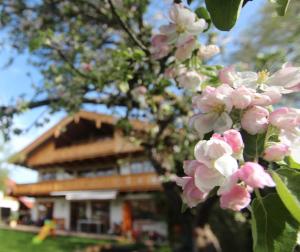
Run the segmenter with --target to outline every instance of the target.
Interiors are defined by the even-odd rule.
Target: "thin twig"
[[[112,12],[116,17],[120,24],[124,30],[135,43],[138,46],[148,55],[150,54],[149,50],[147,48],[135,35],[127,25],[121,18],[117,12],[115,7],[111,0],[108,0],[108,2],[110,6]]]

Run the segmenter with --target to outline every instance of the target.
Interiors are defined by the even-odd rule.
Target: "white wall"
[[[70,227],[70,202],[63,198],[59,199],[54,199],[53,217],[56,218],[63,218],[65,222],[65,229],[67,229],[67,231]]]
[[[119,199],[115,200],[112,200],[110,203],[110,227],[114,227],[113,226],[114,223],[121,224],[122,222],[122,213],[123,201]]]

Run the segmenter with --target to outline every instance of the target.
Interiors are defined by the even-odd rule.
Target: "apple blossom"
[[[195,38],[191,36],[192,37],[188,37],[184,42],[183,40],[180,44],[179,43],[175,52],[175,58],[180,61],[183,61],[191,57],[192,56],[192,52],[195,50],[197,46],[197,42]]]
[[[293,92],[300,91],[300,67],[295,67],[290,64],[287,63],[282,66],[282,68],[269,77],[267,81],[266,82],[267,85],[277,87],[283,93],[289,93]]]
[[[246,111],[243,115],[241,121],[242,128],[252,135],[263,133],[265,132],[268,126],[268,120],[269,114],[268,110],[262,107],[258,106],[253,106],[253,107],[247,110]]]
[[[220,115],[216,113],[211,113],[203,114],[201,113],[197,114],[190,118],[189,126],[193,129],[198,133],[201,138],[207,133],[212,132],[210,131],[223,132],[231,128],[232,124],[232,120],[228,114],[228,113],[224,112],[220,114]]]
[[[236,130],[232,129],[227,131],[226,130],[223,134],[223,137],[224,141],[230,145],[234,153],[239,153],[243,150],[244,146],[243,140],[241,134]]]
[[[188,175],[181,178],[179,177],[176,178],[176,183],[183,188],[183,195],[182,197],[184,202],[190,207],[194,207],[201,202],[206,198],[207,194],[202,191],[200,191],[198,187],[195,186],[195,173],[198,168],[202,166],[202,164],[195,160],[191,160],[193,161],[185,161],[184,164],[184,169],[186,175]]]
[[[276,143],[266,148],[264,152],[263,158],[268,161],[280,161],[284,159],[284,157],[288,155],[289,153],[289,146],[285,144],[281,143]]]
[[[297,162],[298,163],[300,163],[300,157],[299,152],[300,154],[300,129],[298,128],[293,129],[295,130],[286,130],[282,129],[280,132],[279,136],[280,142],[288,146],[289,148],[289,153],[293,160]]]
[[[195,71],[188,71],[178,76],[177,79],[179,86],[186,88],[191,88],[195,89],[196,88],[201,89],[201,85],[205,79],[205,76],[204,76],[200,74]]]
[[[236,70],[235,69],[234,66],[227,66],[229,67],[225,67],[219,71],[219,76],[218,74],[220,82],[220,83],[225,84],[232,85],[231,73]]]
[[[281,129],[289,130],[293,131],[296,127],[300,126],[300,111],[299,109],[284,107],[277,109],[272,112],[271,111],[270,117],[269,119],[271,124]]]
[[[173,4],[170,10],[169,14],[170,20],[170,24],[161,26],[160,28],[160,32],[168,37],[168,43],[182,44],[182,41],[186,41],[189,37],[197,35],[202,32],[207,28],[207,22],[203,19],[198,19],[195,13],[186,8],[181,4]]]
[[[214,170],[218,171],[223,178],[227,178],[234,174],[238,168],[238,165],[236,159],[232,157],[233,151],[230,145],[224,141],[219,139],[212,138],[209,140],[200,140],[196,145],[194,149],[194,153],[196,160],[202,163],[207,167]]]
[[[211,44],[206,46],[204,45],[200,45],[197,55],[202,59],[206,60],[211,58],[216,55],[220,53],[220,48],[216,45]]]
[[[230,191],[225,193],[221,195],[220,200],[220,204],[221,208],[226,209],[230,209],[235,211],[239,211],[249,205],[251,201],[251,197],[246,187],[240,185],[236,185],[232,187]]]
[[[242,87],[239,87],[232,92],[232,94],[231,98],[233,106],[238,109],[245,109],[252,104],[253,99],[255,94],[255,91],[252,89],[248,88],[244,86],[240,86]]]
[[[224,84],[216,88],[211,87],[207,87],[203,90],[202,94],[193,98],[193,104],[194,108],[198,109],[202,112],[198,114],[191,118],[190,124],[192,128],[193,128],[202,136],[206,133],[213,131],[222,132],[229,129],[232,125],[232,120],[228,113],[232,110],[231,94],[233,90],[228,84]]]
[[[238,171],[238,175],[241,180],[245,182],[248,186],[255,188],[263,188],[266,186],[270,187],[274,187],[275,185],[274,181],[273,180],[270,175],[266,172],[262,166],[257,163],[253,162],[246,162]]]
[[[235,88],[242,86],[256,90],[258,78],[258,74],[254,72],[247,71],[243,72],[236,72],[234,67],[230,65],[230,67],[223,68],[223,69],[219,71],[219,78],[221,83],[224,83],[229,85]]]
[[[152,46],[151,49],[152,57],[155,59],[159,59],[164,57],[168,55],[170,52],[172,48],[167,44],[168,37],[166,35],[158,34],[156,35],[154,35],[151,41]]]
[[[225,185],[226,177],[216,170],[208,167],[206,165],[199,162],[202,165],[199,165],[197,169],[195,171],[194,182],[197,188],[201,191],[208,193],[215,187],[218,186],[222,186],[224,183]]]

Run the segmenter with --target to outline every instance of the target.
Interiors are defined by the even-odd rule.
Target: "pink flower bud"
[[[235,211],[239,211],[244,208],[248,206],[250,204],[251,198],[250,194],[246,188],[242,186],[238,185],[236,185],[232,187],[230,191],[225,193],[221,195],[220,200],[220,204],[221,208],[226,209],[231,209]]]
[[[265,150],[263,158],[268,161],[280,161],[284,159],[284,157],[288,155],[289,153],[289,147],[285,144],[281,143],[277,143],[269,147]]]
[[[253,188],[264,188],[265,186],[274,187],[275,185],[274,181],[273,180],[270,175],[266,172],[262,166],[257,163],[253,162],[247,162],[238,170],[239,178],[242,180],[249,186]]]
[[[82,63],[82,68],[85,72],[89,72],[92,71],[93,68],[91,64],[89,63]]]
[[[269,114],[268,110],[262,107],[259,106],[255,106],[249,109],[243,114],[241,122],[242,128],[248,132],[249,134],[253,135],[265,132],[268,126],[268,120]]]
[[[281,129],[289,130],[293,130],[297,127],[300,126],[300,110],[298,109],[297,109],[285,107],[277,109],[270,114],[270,123],[275,126]]]
[[[252,102],[253,97],[255,92],[252,89],[241,86],[234,90],[231,97],[232,101],[234,107],[238,109],[246,109]]]
[[[232,129],[231,130],[225,131],[223,134],[225,142],[227,142],[231,147],[234,153],[240,153],[244,147],[244,145],[243,140],[239,131]]]
[[[235,73],[235,68],[233,66],[229,66],[224,68],[219,71],[219,79],[222,84],[227,84],[232,85],[233,83],[232,79],[230,78],[230,74],[233,73]]]

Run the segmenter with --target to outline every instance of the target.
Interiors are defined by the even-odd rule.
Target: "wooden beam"
[[[151,172],[152,173],[148,173],[125,175],[105,176],[90,178],[80,178],[67,180],[55,181],[46,181],[37,183],[29,184],[19,184],[15,185],[12,191],[12,196],[44,196],[49,195],[53,192],[89,190],[117,190],[120,192],[150,191],[156,191],[162,189],[160,180],[156,174]]]

